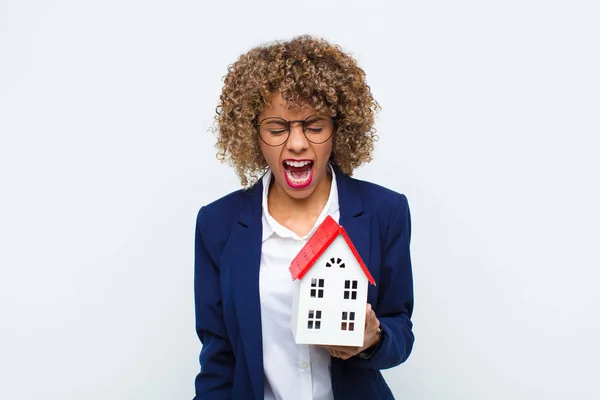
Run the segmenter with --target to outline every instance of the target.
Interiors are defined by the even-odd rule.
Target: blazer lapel
[[[262,190],[262,181],[260,181],[247,193],[249,200],[245,205],[234,227],[225,252],[227,257],[226,263],[230,265],[231,271],[232,288],[244,354],[255,399],[262,399],[264,395],[264,381],[262,343],[262,333],[259,286],[259,277],[262,242],[261,200]]]
[[[361,191],[355,180],[345,175],[339,169],[335,169],[338,189],[340,212],[340,224],[346,231],[351,240],[367,267],[368,269],[370,265],[370,253],[371,215],[365,212],[360,195]],[[332,375],[332,384],[334,393],[339,393],[339,386],[342,382],[342,376],[344,363],[341,360],[333,358],[331,371]],[[368,301],[373,304],[375,292],[369,288],[368,295]]]
[[[370,228],[371,216],[364,211],[359,189],[353,179],[345,175],[340,171],[336,169],[336,180],[338,185],[338,189],[340,210],[340,225],[345,229],[365,264],[369,267],[370,249]]]

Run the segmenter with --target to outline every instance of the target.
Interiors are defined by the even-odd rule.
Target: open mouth
[[[313,175],[313,165],[315,163],[311,160],[284,160],[283,165],[285,172],[285,177],[287,182],[290,187],[295,188],[303,188],[308,186],[311,182]]]

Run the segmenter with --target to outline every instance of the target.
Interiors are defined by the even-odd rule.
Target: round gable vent
[[[338,266],[340,268],[345,268],[345,265],[340,258],[332,258],[326,263],[326,267]]]

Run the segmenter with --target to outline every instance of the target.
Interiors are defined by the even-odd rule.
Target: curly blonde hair
[[[252,186],[264,172],[267,166],[259,146],[256,129],[254,125],[256,118],[269,103],[274,92],[279,91],[284,99],[292,106],[311,106],[318,111],[336,117],[337,128],[333,138],[333,148],[330,161],[347,175],[352,175],[354,169],[364,163],[371,161],[374,143],[377,139],[374,118],[380,107],[373,97],[365,79],[365,74],[352,56],[324,40],[305,35],[286,42],[275,42],[257,47],[240,56],[238,60],[228,68],[215,118],[215,132],[217,136],[217,158],[233,166],[244,187]]]

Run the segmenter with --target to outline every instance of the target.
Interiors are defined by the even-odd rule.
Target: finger
[[[372,324],[373,325],[376,318],[374,313],[370,307],[368,307],[366,316],[365,321],[365,331],[366,331],[371,328]]]
[[[347,351],[353,347],[345,346],[329,346],[330,349],[339,352],[343,352]]]
[[[344,360],[349,358],[353,356],[359,352],[361,348],[352,346],[322,346],[327,350],[331,356],[338,358],[344,359]]]
[[[341,355],[344,360],[346,360],[354,356],[359,353],[360,348],[357,349],[350,352],[346,352],[342,354]]]
[[[335,355],[333,354],[337,351],[334,348],[330,347],[326,347],[326,349],[330,354]]]
[[[370,310],[367,315],[367,319],[371,320],[373,322],[378,321],[377,315],[376,314],[374,310],[370,309]]]
[[[340,352],[347,353],[355,353],[359,351],[360,346],[346,346],[336,349]]]
[[[334,353],[334,357],[342,359],[346,359],[343,357],[345,357],[345,353],[344,352],[336,351]]]
[[[345,347],[341,346],[334,346],[331,345],[327,346],[323,346],[330,354],[333,352],[337,353],[336,354],[345,349]]]

